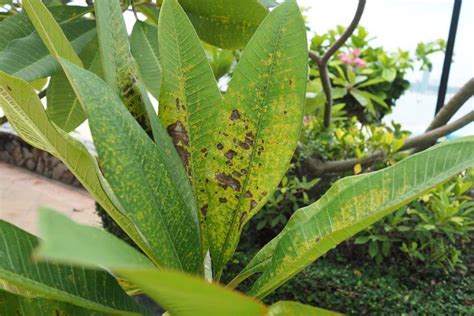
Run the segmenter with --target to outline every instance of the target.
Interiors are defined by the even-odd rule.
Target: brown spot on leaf
[[[287,115],[288,111],[285,110],[283,113],[285,115]]]
[[[7,87],[7,88],[11,93],[12,89],[8,86]]]
[[[265,196],[269,193],[265,191],[263,193],[262,191],[262,196]]]
[[[207,152],[207,148],[203,148],[202,150],[201,148],[201,153],[206,153]]]
[[[178,97],[175,99],[176,105],[176,107],[179,112],[180,108],[180,100]]]
[[[233,150],[231,149],[227,151],[224,155],[227,159],[232,160],[237,153]]]
[[[241,169],[241,173],[245,175],[246,173],[247,175],[248,171],[246,168],[242,168],[244,169]]]
[[[189,164],[190,154],[187,148],[189,145],[189,140],[187,132],[182,122],[178,121],[176,123],[170,124],[167,128],[168,133],[171,137],[174,145],[183,163],[186,167],[190,165]]]
[[[247,217],[247,212],[243,212],[240,217],[239,222],[239,230],[240,230],[246,217]]]
[[[220,199],[219,197],[219,201],[222,203],[226,203],[227,201],[228,200],[224,197],[221,197]]]
[[[250,145],[249,144],[245,142],[239,141],[238,145],[245,150],[249,150],[250,149]]]
[[[252,198],[253,196],[253,195],[250,191],[246,191],[245,196],[247,198]]]
[[[207,213],[208,208],[208,204],[205,204],[200,210],[203,216],[205,217]]]
[[[234,191],[240,191],[241,187],[241,183],[236,179],[229,175],[227,175],[223,173],[220,173],[216,175],[216,179],[219,183],[219,185],[225,189],[227,189],[227,187],[231,187]]]
[[[241,116],[239,111],[235,109],[234,109],[231,114],[230,117],[231,120],[234,121],[240,119]]]
[[[289,82],[289,86],[291,86],[293,82],[290,78]]]
[[[257,204],[255,200],[251,200],[250,206],[250,210],[254,209],[256,205]]]
[[[240,177],[243,175],[237,171],[233,171],[232,174],[234,177]]]
[[[216,145],[217,149],[221,150],[225,147],[220,143],[219,143]]]

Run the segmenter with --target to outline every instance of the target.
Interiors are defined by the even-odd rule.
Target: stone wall
[[[25,142],[15,135],[10,133],[0,132],[0,161],[18,166],[52,179],[57,180],[63,183],[78,187],[82,187],[74,176],[62,162],[48,153],[33,147]]]

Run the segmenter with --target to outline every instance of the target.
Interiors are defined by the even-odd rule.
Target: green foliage
[[[405,78],[407,71],[414,68],[415,61],[409,52],[399,49],[395,52],[386,51],[383,47],[374,47],[370,45],[372,39],[365,28],[359,26],[352,36],[330,60],[329,65],[329,70],[333,87],[333,97],[336,103],[341,103],[345,104],[350,117],[357,116],[360,122],[365,123],[380,122],[384,115],[390,112],[395,103],[409,86],[409,82]],[[421,62],[420,69],[431,70],[432,66],[428,56],[434,53],[444,51],[444,41],[439,40],[431,43],[420,43],[416,50],[416,60]],[[314,36],[311,41],[311,49],[322,55],[330,46],[345,30],[341,25],[325,34]],[[324,98],[318,96],[323,92],[319,84],[310,84],[308,91],[316,94],[316,99],[311,100],[311,110],[316,110],[324,105]],[[319,81],[319,74],[316,65],[312,63],[310,72],[311,80]]]
[[[462,260],[463,245],[471,240],[471,233],[474,229],[474,202],[468,191],[473,188],[473,169],[456,177],[446,184],[442,184],[413,202],[387,217],[356,237],[354,243],[368,246],[364,250],[379,264],[385,261],[389,256],[405,254],[414,267],[423,271],[440,269],[446,272],[451,272],[468,269]]]
[[[317,180],[283,180],[278,194],[296,193],[301,196],[286,205],[280,205],[286,199],[272,196],[283,178],[299,140],[303,123],[308,54],[304,21],[295,1],[286,1],[268,13],[266,6],[275,4],[271,1],[214,2],[165,0],[158,10],[147,10],[151,25],[137,22],[130,44],[122,13],[131,3],[127,1],[95,1],[95,15],[84,21],[91,25],[87,38],[97,31],[99,52],[86,57],[77,55],[77,43],[69,38],[41,0],[23,0],[23,6],[37,32],[32,34],[45,45],[42,54],[51,66],[28,78],[52,76],[53,91],[47,100],[52,103],[62,90],[57,81],[60,76],[68,81],[65,97],[48,110],[54,121],[47,114],[33,87],[23,79],[0,71],[0,105],[20,136],[33,145],[60,158],[134,242],[138,250],[100,229],[80,225],[47,209],[40,213],[41,246],[34,252],[34,259],[48,261],[37,263],[30,256],[40,240],[2,221],[0,256],[0,275],[3,290],[10,292],[0,304],[23,314],[18,308],[44,304],[66,314],[81,313],[80,309],[68,309],[70,304],[99,313],[147,314],[128,297],[117,281],[131,293],[144,292],[174,315],[208,315],[212,314],[275,315],[327,314],[331,312],[293,302],[279,302],[269,307],[258,301],[340,243],[454,175],[474,165],[474,139],[470,137],[438,145],[383,170],[340,180],[318,201],[302,208],[310,199],[306,192],[314,188]],[[262,248],[242,272],[225,288],[218,284],[222,271],[234,253],[244,225],[270,200],[270,204],[297,209],[278,236]],[[378,148],[390,152],[399,148],[405,135],[396,124],[393,129],[369,127],[357,133],[356,123],[339,120],[348,128],[347,133],[336,126],[333,131],[341,155]],[[224,47],[239,47],[247,44],[233,72],[232,79],[224,95],[218,89],[216,79],[233,63],[225,51],[202,47],[198,34],[205,40],[214,40]],[[87,117],[99,157],[92,155],[67,133]],[[244,296],[232,290],[240,281],[255,273],[261,273]],[[365,80],[348,71],[345,79],[361,91]],[[159,113],[155,113],[147,92],[159,97]],[[64,112],[55,116],[54,106],[64,106]],[[442,220],[460,221],[452,212]],[[438,197],[436,208],[442,209],[445,198]],[[255,8],[246,14],[236,14],[243,8]],[[278,217],[274,226],[285,223],[284,217]],[[371,101],[382,103],[379,96],[369,96]],[[367,147],[365,139],[373,138],[373,147]],[[311,129],[305,137],[314,137],[315,127]],[[35,57],[29,57],[22,62],[35,63]],[[339,117],[344,108],[339,104]]]
[[[179,3],[186,12],[189,18],[201,39],[211,44],[222,48],[231,49],[241,48],[245,46],[269,11],[257,0],[242,0],[237,2],[233,0],[217,0],[213,1],[203,0],[179,0]],[[162,3],[162,0],[157,1]]]
[[[426,275],[412,270],[403,259],[381,265],[338,257],[339,251],[335,250],[332,254],[317,261],[271,295],[264,302],[269,303],[283,299],[298,301],[306,304],[319,306],[349,315],[471,315],[474,309],[472,303],[474,296],[473,286],[474,282],[474,275],[471,271],[466,274],[436,275]],[[473,243],[466,245],[472,260]],[[357,254],[353,253],[351,258]]]
[[[405,140],[409,136],[409,132],[403,130],[400,124],[392,122],[391,126],[384,124],[369,124],[361,125],[355,116],[350,119],[342,118],[337,120],[328,128],[324,128],[320,119],[316,117],[308,116],[305,119],[305,126],[301,138],[302,147],[297,158],[301,161],[309,157],[314,157],[323,160],[337,160],[346,159],[349,157],[355,157],[362,159],[366,157],[368,153],[380,150],[386,153],[387,160],[391,160],[391,164],[403,157],[403,154],[397,153],[403,145]]]

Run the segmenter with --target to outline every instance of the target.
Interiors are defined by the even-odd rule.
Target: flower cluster
[[[367,63],[362,59],[359,57],[361,53],[361,49],[353,49],[351,53],[347,54],[348,53],[340,53],[338,56],[339,59],[343,64],[356,66],[360,68],[364,68],[367,67]]]

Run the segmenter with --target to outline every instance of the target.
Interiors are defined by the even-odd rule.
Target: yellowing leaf
[[[296,211],[280,234],[263,248],[259,252],[232,284],[235,284],[256,272],[263,272],[250,291],[252,295],[262,298],[338,244],[434,187],[462,171],[474,165],[474,137],[466,137],[456,141],[448,142],[435,146],[423,152],[404,159],[395,165],[375,172],[345,178],[336,182],[320,200],[309,206]]]
[[[307,70],[307,47],[305,26],[299,9],[294,1],[288,1],[273,10],[262,23],[248,44],[236,69],[215,120],[216,126],[213,144],[208,148],[207,163],[207,186],[208,202],[206,215],[210,248],[215,273],[218,278],[224,265],[231,257],[237,244],[243,226],[257,213],[274,191],[287,169],[297,143],[302,125],[304,107]]]
[[[356,175],[360,173],[361,173],[362,169],[362,167],[360,163],[356,163],[358,164],[355,164],[353,170],[354,170],[354,174],[356,174]]]

